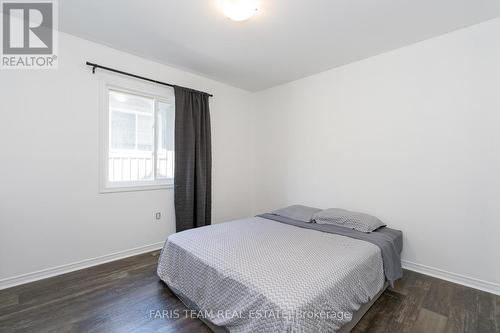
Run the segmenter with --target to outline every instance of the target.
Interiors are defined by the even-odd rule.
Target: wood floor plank
[[[492,294],[480,291],[477,291],[479,300],[478,305],[478,323],[477,321],[478,332],[483,333],[497,333],[498,329],[496,323],[496,300],[494,295]]]
[[[500,332],[500,297],[496,297],[496,307],[495,311],[496,315],[495,314],[496,320],[496,331],[499,332]]]
[[[395,310],[400,306],[401,298],[406,296],[389,291],[385,291],[381,296],[374,304],[371,309],[367,312],[352,331],[352,333],[373,332],[373,333],[394,332],[400,332],[399,324],[394,320],[393,315],[395,314]]]
[[[477,312],[473,312],[469,311],[457,306],[453,306],[450,310],[446,329],[446,333],[474,333],[478,332],[478,317]]]
[[[74,309],[78,305],[85,302],[93,302],[93,307],[110,298],[115,299],[121,292],[125,295],[132,293],[129,289],[139,287],[149,281],[147,280],[156,281],[155,277],[148,271],[138,271],[134,274],[131,274],[123,278],[100,284],[103,281],[98,280],[97,285],[93,285],[89,289],[86,284],[82,289],[76,289],[70,288],[67,294],[57,290],[53,299],[48,299],[44,296],[38,301],[35,297],[31,302],[15,312],[10,311],[6,314],[0,314],[0,320],[3,319],[25,313],[30,313],[36,311],[47,312],[56,310],[64,312]],[[67,304],[72,304],[74,307],[66,308]]]
[[[373,305],[369,311],[367,312],[353,329],[350,333],[361,333],[370,331],[371,332],[376,332],[379,326],[377,323],[380,314],[387,305],[388,299],[383,293],[379,298]]]
[[[17,294],[9,292],[1,293],[0,291],[0,309],[3,308],[11,307],[19,304],[19,297]]]
[[[455,285],[447,281],[429,277],[431,281],[431,286],[423,303],[422,307],[432,312],[440,314],[443,316],[447,317],[449,313],[452,302],[452,298],[455,291]]]
[[[426,296],[430,288],[430,282],[424,279],[420,280],[416,280],[414,287],[408,289],[409,293],[405,297],[402,302],[400,307],[397,310],[394,315],[394,320],[400,324],[400,331],[398,332],[404,333],[411,332],[415,323],[417,320],[419,315],[419,311]]]
[[[454,288],[454,292],[451,299],[451,302],[454,306],[472,313],[477,313],[478,309],[479,297],[479,293],[477,290],[464,286],[456,284],[453,284]]]
[[[158,251],[144,254],[0,291],[0,333],[88,332],[92,333],[113,332],[193,332],[210,333],[209,328],[200,320],[192,318],[151,317],[151,311],[176,310],[181,311],[186,309],[182,303],[156,275]],[[436,333],[499,333],[500,311],[500,297],[409,271],[404,271],[404,276],[394,287],[385,291],[354,329],[352,333],[413,333],[417,332]]]
[[[447,317],[429,310],[425,308],[421,308],[416,322],[412,329],[412,333],[444,333],[446,329],[448,318]]]

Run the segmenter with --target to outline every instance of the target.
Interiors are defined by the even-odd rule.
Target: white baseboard
[[[420,273],[441,279],[459,284],[491,293],[498,295],[500,295],[500,284],[495,283],[473,278],[459,274],[450,272],[440,269],[416,263],[404,260],[402,260],[402,264],[403,268]]]
[[[0,290],[27,283],[55,276],[86,268],[117,260],[136,255],[160,249],[163,247],[164,242],[161,242],[152,244],[113,253],[98,257],[84,260],[59,266],[45,269],[33,272],[12,277],[6,278],[0,280]]]
[[[126,250],[117,252],[94,258],[84,260],[77,262],[46,269],[3,279],[0,280],[0,290],[31,282],[63,274],[82,269],[144,253],[160,249],[163,247],[164,242],[157,243]],[[405,260],[401,260],[403,268],[423,274],[463,285],[495,294],[500,296],[500,284],[469,277],[463,275],[424,265]]]

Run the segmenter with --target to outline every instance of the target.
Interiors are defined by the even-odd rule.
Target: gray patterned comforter
[[[171,288],[195,304],[199,315],[219,326],[224,326],[231,332],[334,332],[351,319],[352,313],[372,298],[382,289],[385,280],[380,247],[368,242],[339,235],[302,228],[259,217],[255,217],[189,230],[169,236],[161,254],[158,267],[158,276]]]

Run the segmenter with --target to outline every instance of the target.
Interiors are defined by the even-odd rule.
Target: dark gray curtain
[[[211,131],[209,105],[209,95],[175,86],[175,176],[174,196],[176,220],[176,231],[181,231],[211,224]]]

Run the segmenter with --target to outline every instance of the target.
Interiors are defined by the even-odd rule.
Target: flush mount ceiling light
[[[250,18],[256,14],[258,9],[258,0],[218,0],[218,4],[225,16],[229,18],[234,21],[242,21],[246,20]]]

